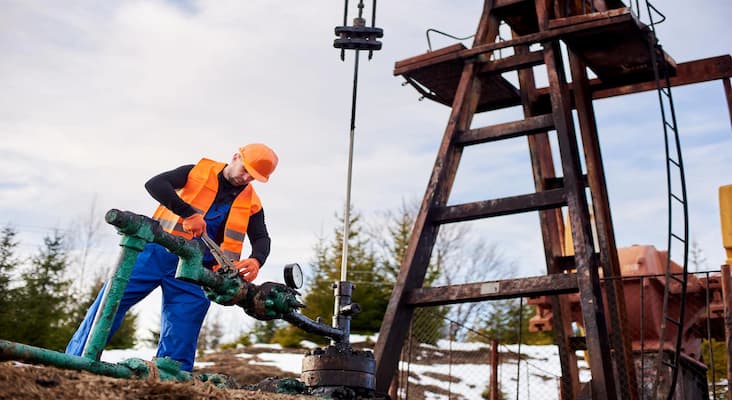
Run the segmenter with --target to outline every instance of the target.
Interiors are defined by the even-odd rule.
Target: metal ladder
[[[652,393],[658,393],[662,368],[665,364],[671,371],[671,378],[666,398],[672,399],[678,378],[679,362],[682,344],[688,272],[688,206],[685,175],[678,129],[670,83],[669,68],[661,46],[656,36],[656,25],[662,23],[666,18],[650,1],[646,1],[646,8],[648,15],[651,52],[663,127],[665,147],[668,202],[668,221],[667,254],[662,318],[659,339],[659,350],[655,364],[657,373],[654,381]],[[683,254],[682,272],[680,277],[671,272],[671,264],[672,250],[679,245]],[[680,285],[681,289],[680,303],[677,312],[673,315],[668,305],[672,285]],[[664,360],[664,345],[667,340],[672,341],[674,350],[671,361]],[[681,208],[681,233],[674,230],[674,210],[677,206]],[[668,337],[670,333],[668,327],[669,323],[676,327],[676,337]],[[678,179],[676,189],[672,175]]]

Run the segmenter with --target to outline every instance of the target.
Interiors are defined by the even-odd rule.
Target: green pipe
[[[202,254],[200,249],[196,243],[167,233],[161,229],[157,222],[148,217],[128,212],[112,209],[105,216],[106,222],[117,227],[118,232],[123,236],[120,243],[122,249],[118,263],[111,281],[107,285],[102,300],[84,349],[83,356],[88,359],[99,360],[102,352],[107,343],[113,322],[137,258],[147,244],[153,242],[161,245],[173,253],[179,256],[181,265],[186,265],[189,269],[195,267],[204,270],[201,266]]]
[[[110,333],[112,324],[117,313],[122,296],[125,290],[137,258],[140,252],[139,250],[129,247],[123,247],[117,267],[112,279],[106,286],[104,295],[98,312],[92,327],[84,349],[83,357],[94,360],[99,360],[102,352],[107,343]],[[124,237],[122,241],[123,243],[130,238]]]
[[[38,363],[46,365],[52,365],[60,368],[89,371],[97,374],[119,378],[132,378],[137,376],[132,370],[124,366],[116,364],[112,364],[83,357],[75,356],[33,346],[8,341],[0,339],[0,359],[5,360],[19,360],[31,363]]]
[[[101,303],[85,345],[83,357],[94,360],[99,360],[102,352],[107,343],[113,322],[119,308],[119,304],[127,286],[128,282],[139,253],[144,249],[147,243],[153,240],[154,235],[149,224],[138,223],[134,224],[127,224],[124,229],[120,227],[119,232],[125,231],[120,243],[122,250],[113,277],[106,287]],[[112,210],[104,217],[108,222],[116,220],[117,216],[116,210]]]
[[[223,305],[231,305],[238,304],[246,300],[254,285],[241,279],[237,276],[229,277],[222,273],[214,272],[202,266],[200,259],[191,259],[180,258],[175,278],[203,286],[207,296],[211,300]]]

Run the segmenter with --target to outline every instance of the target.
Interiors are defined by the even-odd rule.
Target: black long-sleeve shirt
[[[194,164],[182,166],[155,176],[146,182],[145,187],[151,196],[161,204],[182,218],[186,218],[194,214],[196,210],[177,195],[176,190],[184,187],[187,181],[188,176]],[[247,233],[252,249],[251,258],[255,258],[263,266],[269,254],[271,242],[265,223],[264,211],[262,209],[249,217]],[[225,179],[222,171],[218,175],[218,190],[213,204],[222,203],[227,203],[231,204],[238,195],[246,186],[234,186]],[[214,240],[218,243],[222,243],[226,224],[222,224]]]

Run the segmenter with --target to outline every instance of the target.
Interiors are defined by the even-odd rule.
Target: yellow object
[[[568,210],[564,223],[564,229],[563,256],[574,256],[574,246],[573,242],[571,225],[570,218]],[[599,243],[592,204],[588,204],[589,209],[589,213],[595,253],[599,251],[598,243]]]
[[[719,188],[719,200],[721,223],[722,239],[722,243],[726,251],[726,265],[732,265],[732,185],[727,185]]]
[[[243,164],[249,174],[256,180],[262,182],[267,182],[271,174],[275,169],[278,163],[278,157],[271,148],[263,144],[247,144],[239,149]]]

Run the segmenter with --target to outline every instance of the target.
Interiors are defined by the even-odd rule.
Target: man
[[[262,144],[249,144],[239,149],[233,156],[229,165],[203,158],[195,165],[186,165],[151,178],[145,185],[151,196],[161,204],[152,216],[167,232],[190,239],[199,237],[205,232],[218,243],[226,255],[233,260],[242,278],[251,282],[256,278],[270,251],[270,238],[267,231],[261,202],[251,184],[252,179],[266,183],[279,162],[272,149]],[[126,312],[159,286],[163,289],[160,338],[156,357],[169,357],[182,363],[182,370],[192,371],[199,332],[210,303],[200,286],[174,278],[179,258],[156,243],[150,243],[138,256],[110,332],[110,338],[120,326]],[[67,354],[81,355],[102,296],[103,289],[65,350]],[[248,258],[240,259],[244,236],[248,236],[253,250]],[[204,267],[217,269],[216,261],[207,250],[202,258]]]

